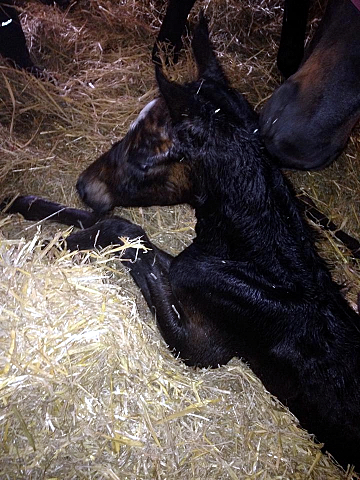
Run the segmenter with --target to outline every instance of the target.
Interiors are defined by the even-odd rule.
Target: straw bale
[[[44,249],[42,233],[38,230],[30,241],[2,239],[0,244],[1,278],[0,283],[1,325],[0,390],[2,438],[0,464],[0,478],[151,478],[167,479],[234,478],[328,478],[344,478],[311,440],[308,434],[296,427],[296,420],[270,396],[248,368],[238,360],[216,370],[191,370],[171,355],[162,340],[150,315],[138,311],[136,299],[126,271],[114,263],[110,252],[79,254],[71,254],[61,249],[57,238]]]
[[[271,397],[246,366],[237,360],[217,370],[194,370],[186,367],[168,352],[145,304],[120,261],[114,261],[108,251],[97,254],[69,254],[62,249],[60,238],[67,233],[59,225],[34,225],[14,216],[3,218],[0,225],[0,433],[0,478],[96,478],[223,479],[227,478],[330,479],[347,478],[297,425],[296,420]],[[19,3],[23,27],[35,62],[44,67],[51,81],[39,80],[11,68],[0,58],[0,177],[2,196],[33,193],[73,206],[80,206],[74,187],[79,172],[123,135],[142,107],[157,94],[150,54],[165,6],[163,0],[78,0],[67,12],[32,1]],[[189,20],[193,23],[200,7],[207,9],[216,49],[232,81],[259,110],[281,79],[274,64],[280,31],[282,0],[201,0]],[[340,160],[323,172],[290,174],[298,189],[308,193],[325,213],[350,233],[359,237],[359,136],[356,130]],[[194,215],[186,206],[162,208],[119,209],[118,213],[142,225],[155,243],[175,255],[192,240]],[[334,266],[334,275],[345,285],[348,298],[355,302],[360,285],[358,265],[333,237],[323,237],[321,250]],[[169,67],[169,75],[183,82],[195,73],[188,49],[175,68]],[[317,24],[321,8],[316,1],[309,28],[310,37]]]

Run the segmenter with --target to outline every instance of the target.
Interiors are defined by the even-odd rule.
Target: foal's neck
[[[267,263],[270,258],[272,262],[287,263],[291,261],[298,267],[308,265],[318,258],[313,245],[312,235],[299,210],[294,192],[280,171],[266,158],[261,150],[251,149],[247,143],[235,157],[231,151],[225,154],[223,159],[217,159],[215,171],[213,165],[207,171],[205,194],[202,201],[195,208],[198,222],[196,228],[197,237],[195,242],[210,254],[235,260],[255,262],[261,264]]]

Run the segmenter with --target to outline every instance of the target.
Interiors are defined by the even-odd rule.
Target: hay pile
[[[186,367],[169,353],[149,315],[138,312],[132,286],[126,272],[114,273],[114,265],[105,253],[90,263],[82,255],[59,252],[54,248],[41,249],[41,234],[35,234],[31,243],[20,240],[1,240],[1,289],[2,343],[6,348],[0,364],[2,375],[0,386],[2,436],[0,470],[0,478],[135,478],[181,479],[256,478],[340,478],[340,474],[309,440],[308,435],[297,428],[293,418],[271,399],[249,369],[237,361],[217,370],[195,371]]]
[[[65,229],[55,225],[32,225],[14,216],[2,220],[0,242],[0,478],[15,479],[27,478],[68,479],[87,478],[230,479],[335,479],[351,477],[341,472],[296,425],[296,420],[268,395],[248,368],[236,360],[221,369],[197,371],[188,368],[169,354],[142,299],[120,261],[113,261],[108,250],[99,254],[70,254],[62,250],[59,240]],[[78,173],[123,134],[142,107],[156,95],[150,52],[165,5],[161,0],[81,0],[65,13],[34,1],[22,4],[22,23],[36,63],[45,67],[54,83],[37,80],[10,68],[0,59],[0,179],[3,196],[26,193],[39,195],[73,206],[80,205],[74,187]],[[249,0],[214,0],[199,2],[211,18],[214,42],[233,83],[259,108],[280,80],[274,64],[281,23],[281,1]],[[354,136],[341,160],[324,172],[292,175],[294,181],[317,201],[324,211],[351,234],[359,237],[358,137]],[[187,207],[121,210],[121,214],[142,225],[155,243],[172,253],[180,252],[193,236],[193,214]],[[331,239],[322,243],[324,254],[335,263],[337,278],[347,284],[349,299],[354,299],[360,286],[357,266],[340,245]],[[171,73],[177,79],[190,79],[193,67],[187,55]]]

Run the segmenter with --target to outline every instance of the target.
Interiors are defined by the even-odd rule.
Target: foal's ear
[[[192,47],[198,69],[199,78],[207,78],[227,86],[229,83],[227,78],[215,54],[213,46],[209,38],[208,21],[201,10],[199,22],[194,33],[192,43]]]
[[[173,121],[177,122],[181,120],[185,117],[189,115],[191,103],[190,102],[189,96],[185,88],[181,85],[177,83],[168,80],[163,73],[160,67],[156,64],[155,69],[156,77],[159,89],[159,90],[165,101]]]

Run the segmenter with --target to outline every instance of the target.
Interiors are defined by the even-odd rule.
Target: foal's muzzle
[[[100,180],[96,178],[92,178],[88,179],[82,174],[77,181],[76,188],[80,197],[84,203],[94,210],[97,214],[105,214],[114,207],[113,199],[106,184]]]

